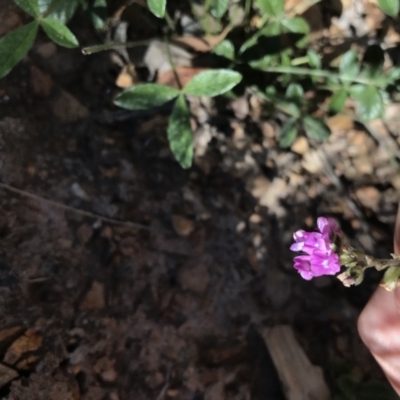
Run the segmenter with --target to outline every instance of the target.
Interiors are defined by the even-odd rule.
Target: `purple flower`
[[[319,232],[307,232],[303,230],[299,230],[294,233],[294,237],[295,243],[289,248],[293,251],[301,251],[306,254],[301,255],[294,258],[294,267],[304,279],[309,280],[315,277],[325,275],[336,275],[340,270],[339,256],[332,250],[331,242],[334,236],[340,235],[340,230],[335,220],[322,217],[319,217],[317,221]]]

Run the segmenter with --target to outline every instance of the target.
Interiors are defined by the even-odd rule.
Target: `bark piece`
[[[322,370],[320,367],[312,365],[304,351],[296,339],[293,329],[289,326],[285,325],[280,325],[272,328],[266,328],[262,331],[262,335],[266,343],[285,391],[287,400],[330,400],[330,394],[329,389],[324,379]]]
[[[26,353],[38,350],[42,346],[43,338],[42,334],[32,329],[28,329],[25,334],[20,337],[15,341],[12,344],[5,354],[4,361],[8,364],[13,365],[20,360],[21,356]]]
[[[13,369],[6,366],[2,364],[0,364],[0,388],[4,387],[7,384],[18,376],[18,373]]]

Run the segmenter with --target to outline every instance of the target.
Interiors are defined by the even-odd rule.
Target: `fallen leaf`
[[[175,70],[178,76],[180,82],[183,88],[194,76],[208,69],[204,68],[180,67],[176,67]],[[165,71],[159,75],[157,79],[157,83],[173,87],[179,89],[179,86],[175,78],[174,71],[171,69]]]
[[[15,341],[13,343],[7,351],[4,357],[4,361],[8,364],[13,365],[19,360],[24,353],[35,351],[41,347],[43,340],[42,334],[32,329],[28,329],[25,334],[20,337]]]
[[[233,26],[229,25],[218,35],[214,36],[204,36],[202,37],[190,36],[172,37],[171,41],[177,44],[181,44],[185,45],[189,47],[193,50],[199,52],[209,52],[225,39],[229,32],[230,32]]]
[[[136,72],[135,66],[131,63],[129,64],[124,66],[118,76],[115,83],[117,87],[124,88],[128,88],[140,82],[140,80]]]

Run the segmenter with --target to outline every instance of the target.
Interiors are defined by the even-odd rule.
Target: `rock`
[[[19,326],[15,326],[17,327],[8,328],[0,331],[0,351],[4,351],[17,337],[21,335],[24,330],[24,328]]]
[[[13,369],[2,364],[0,364],[0,388],[4,387],[6,385],[14,379],[18,377],[18,372]]]
[[[185,237],[191,234],[194,229],[194,225],[193,221],[183,216],[179,215],[173,215],[171,219],[172,219],[172,223],[175,230],[178,235]]]
[[[90,289],[87,293],[86,296],[81,305],[81,310],[96,310],[101,309],[105,307],[105,300],[104,285],[98,281],[94,281]]]
[[[376,212],[378,209],[379,204],[380,200],[380,192],[375,187],[371,186],[366,186],[368,187],[363,187],[356,190],[356,196],[357,198],[363,206],[372,210]]]
[[[91,226],[88,224],[84,224],[80,226],[77,231],[77,236],[81,244],[85,245],[84,244],[88,243],[91,238],[93,234],[93,230]]]
[[[233,130],[232,139],[234,146],[239,150],[243,149],[246,145],[248,142],[248,138],[247,140],[243,124],[237,121],[233,121],[230,125]]]
[[[30,82],[33,90],[37,97],[44,98],[50,96],[54,89],[55,85],[53,80],[50,75],[46,74],[42,70],[35,66],[31,66],[30,73]]]
[[[52,104],[52,110],[55,116],[59,118],[60,122],[65,123],[74,123],[84,119],[88,117],[89,113],[87,109],[73,96],[69,93],[65,91],[61,91],[60,93]]]
[[[36,49],[37,54],[43,58],[46,59],[48,59],[55,55],[57,51],[57,46],[54,42],[50,41],[51,42],[44,43],[39,45]]]
[[[102,357],[97,361],[93,367],[94,372],[99,375],[103,382],[107,382],[109,383],[114,382],[117,378],[117,373],[114,366],[114,361],[112,361],[107,357]]]
[[[250,215],[249,220],[251,223],[258,224],[262,222],[262,218],[259,214],[253,213],[255,214]]]
[[[191,269],[187,268],[180,269],[179,277],[179,281],[181,285],[184,289],[187,289],[197,293],[198,294],[202,294],[206,291],[210,281],[210,276],[207,269],[206,265],[201,264],[196,267]]]
[[[302,155],[306,154],[309,150],[309,146],[308,141],[304,136],[299,136],[292,145],[291,148],[292,151],[298,154]]]
[[[19,370],[28,370],[32,369],[34,365],[38,362],[39,358],[38,356],[32,355],[22,360],[21,361],[17,363],[16,368]]]
[[[1,37],[19,27],[23,24],[23,22],[20,16],[17,12],[9,10],[5,11],[0,14],[0,37]]]
[[[242,120],[246,118],[249,114],[249,102],[246,96],[241,96],[231,102],[231,107],[237,119]]]
[[[14,341],[10,347],[7,351],[4,357],[4,362],[8,364],[13,365],[19,361],[23,354],[28,352],[32,352],[37,350],[41,347],[43,340],[43,335],[40,333],[32,329],[28,329],[25,334],[20,337],[15,341]]]

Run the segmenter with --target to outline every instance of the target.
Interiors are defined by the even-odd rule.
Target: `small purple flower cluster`
[[[325,275],[336,275],[340,270],[339,256],[334,251],[331,245],[331,240],[334,235],[339,235],[340,231],[336,221],[332,219],[323,217],[318,217],[317,222],[319,232],[307,232],[303,230],[299,230],[294,233],[295,243],[289,248],[293,251],[301,251],[307,254],[294,257],[294,267],[305,280],[310,280],[314,277]]]

